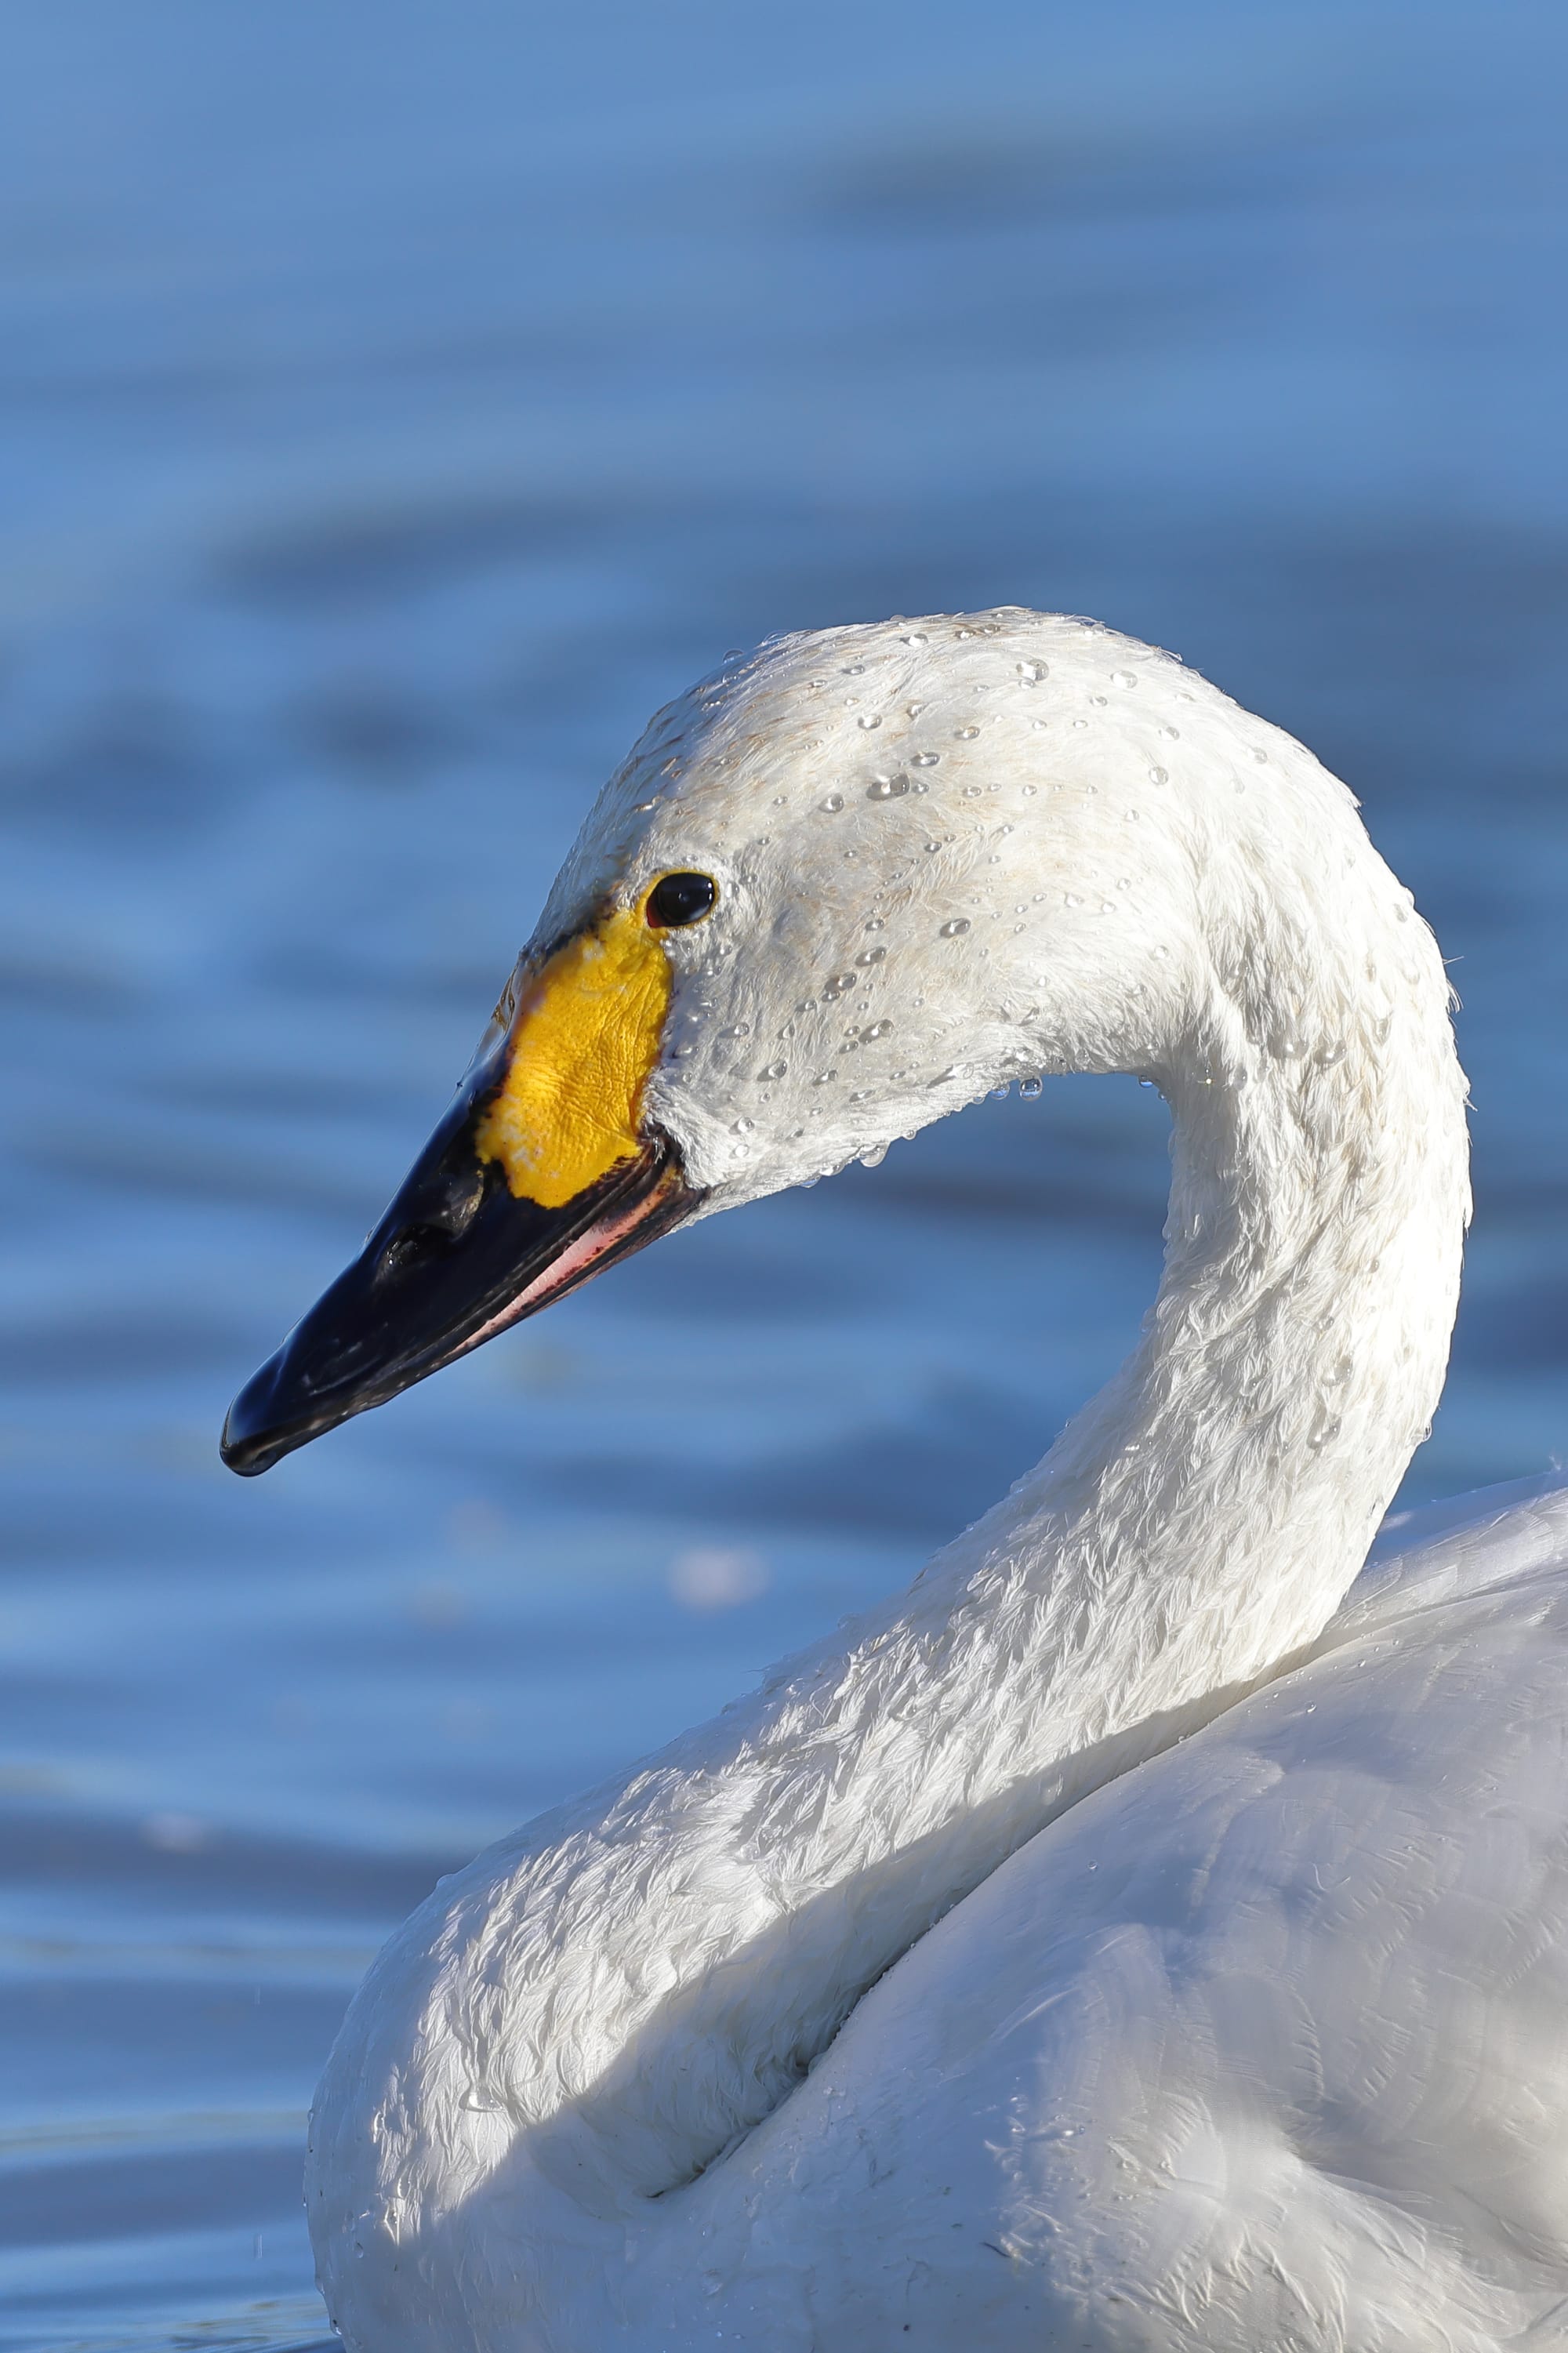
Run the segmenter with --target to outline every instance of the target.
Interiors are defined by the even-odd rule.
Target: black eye
[[[646,903],[647,921],[655,927],[667,928],[688,925],[704,917],[716,903],[717,887],[710,878],[696,872],[679,872],[666,875],[652,888]]]

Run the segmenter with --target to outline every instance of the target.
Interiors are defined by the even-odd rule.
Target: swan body
[[[774,1672],[757,1691],[616,1782],[501,1842],[442,1885],[385,1949],[352,2007],[317,2100],[306,2189],[323,2292],[352,2353],[679,2353],[721,2344],[798,2353],[1091,2348],[1155,2353],[1461,2353],[1568,2342],[1566,1498],[1481,1500],[1450,1527],[1374,1535],[1441,1390],[1468,1208],[1464,1101],[1437,948],[1339,786],[1306,751],[1165,656],[1090,624],[1013,610],[786,638],[716,674],[656,720],[587,820],[483,1052],[526,1036],[565,940],[642,955],[656,876],[708,879],[712,912],[658,938],[667,1002],[638,1114],[677,1160],[699,1215],[816,1176],[1013,1078],[1071,1070],[1138,1071],[1172,1106],[1173,1176],[1163,1284],[1132,1356],[1025,1480],[895,1598]],[[468,1208],[436,1238],[447,1281]]]

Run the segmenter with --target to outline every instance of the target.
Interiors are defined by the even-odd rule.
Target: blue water
[[[1558,5],[593,5],[81,0],[8,13],[0,100],[0,968],[5,1031],[0,1412],[0,2348],[307,2346],[323,2338],[297,2201],[303,2109],[351,1986],[382,1936],[456,1857],[717,1706],[773,1658],[900,1578],[1026,1465],[1126,1345],[1155,1276],[1164,1163],[1160,1104],[1128,1083],[1058,1084],[1040,1105],[988,1104],[850,1176],[676,1237],[553,1313],[251,1484],[221,1472],[214,1445],[227,1397],[361,1239],[444,1103],[588,797],[649,711],[734,645],[795,625],[1012,600],[1088,611],[1172,647],[1310,742],[1349,780],[1452,955],[1475,1101],[1478,1219],[1449,1398],[1409,1482],[1417,1497],[1541,1469],[1568,1442],[1568,739],[1564,16]]]

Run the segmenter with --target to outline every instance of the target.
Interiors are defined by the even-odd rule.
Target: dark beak
[[[220,1451],[226,1465],[243,1475],[259,1474],[289,1452],[360,1412],[383,1403],[516,1321],[530,1315],[679,1223],[703,1198],[685,1185],[675,1146],[658,1132],[576,1198],[553,1209],[512,1196],[499,1161],[480,1162],[474,1141],[477,1124],[498,1082],[499,1069],[482,1066],[452,1107],[357,1259],[334,1282],[235,1399],[225,1426]]]

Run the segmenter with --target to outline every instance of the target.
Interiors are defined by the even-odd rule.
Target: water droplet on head
[[[723,1039],[732,1039],[744,1038],[750,1034],[750,1024],[743,1022],[739,1022],[721,1030],[718,1035]]]
[[[964,788],[964,797],[972,798],[982,797],[983,787],[977,785],[973,785]]]
[[[879,945],[862,952],[856,959],[857,963],[862,966],[870,966],[885,959],[887,952],[884,947]]]
[[[1254,747],[1251,755],[1255,762],[1261,765],[1268,764],[1268,754],[1267,751],[1260,747]]]
[[[922,645],[928,641],[925,636],[922,632],[911,632],[903,636],[901,640],[905,645],[911,646]]]
[[[1026,784],[1021,787],[1022,797],[1036,797],[1037,793],[1037,787],[1032,784]]]
[[[880,727],[881,723],[879,715],[873,713],[861,714],[857,725],[862,730],[868,731]]]
[[[1136,673],[1127,670],[1116,670],[1111,674],[1112,681],[1123,689],[1135,688],[1138,682]]]
[[[844,807],[844,796],[834,793],[827,796],[819,806],[826,813],[836,813]]]
[[[989,1099],[995,1101],[1004,1100],[1009,1096],[1011,1090],[1011,1083],[1007,1081],[989,1089]]]
[[[847,971],[832,977],[823,987],[822,996],[824,1001],[832,1001],[845,995],[856,985],[857,976],[853,971]]]
[[[742,1118],[736,1121],[732,1124],[731,1132],[737,1134],[742,1134],[752,1132],[754,1124],[750,1120]]]
[[[1315,1059],[1320,1066],[1326,1069],[1334,1067],[1345,1058],[1346,1047],[1342,1039],[1332,1041],[1320,1050]]]
[[[977,737],[979,731],[978,725],[969,725],[954,731],[957,740],[972,740]]]
[[[1163,786],[1168,781],[1168,772],[1163,767],[1156,765],[1151,767],[1148,772],[1150,781],[1157,786]]]
[[[971,928],[970,920],[963,918],[956,918],[944,923],[939,929],[939,936],[944,938],[956,937],[968,932]]]
[[[907,776],[900,774],[892,776],[878,776],[867,788],[866,798],[875,801],[883,801],[908,794],[909,781]]]
[[[861,1165],[869,1169],[873,1169],[880,1166],[886,1155],[888,1147],[885,1144],[871,1147],[860,1155]]]
[[[1088,720],[1081,717],[1076,717],[1071,721],[1072,729],[1077,730],[1086,730],[1089,723]]]
[[[1064,894],[1064,904],[1068,907],[1077,908],[1081,906],[1083,902],[1079,895],[1068,892]]]
[[[910,765],[917,767],[927,767],[933,766],[939,763],[941,755],[933,752],[926,751],[913,754]]]
[[[763,1081],[776,1081],[782,1079],[787,1072],[787,1063],[781,1059],[771,1062],[763,1068],[758,1074],[759,1078]]]
[[[891,1021],[884,1019],[873,1024],[863,1032],[863,1042],[868,1043],[876,1041],[890,1034],[893,1028]]]
[[[885,928],[884,919],[877,916],[873,916],[868,920],[863,927],[868,933],[874,933]]]
[[[1047,663],[1037,660],[1024,660],[1016,665],[1021,683],[1031,686],[1042,681],[1048,675]]]
[[[820,1086],[832,1082],[837,1079],[837,1069],[831,1069],[814,1074],[812,1084]]]
[[[1043,1081],[1037,1077],[1022,1081],[1019,1086],[1020,1098],[1028,1101],[1037,1100],[1043,1092]]]

